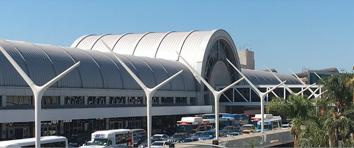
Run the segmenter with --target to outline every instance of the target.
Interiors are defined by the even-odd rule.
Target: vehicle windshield
[[[94,139],[94,141],[92,142],[87,142],[87,145],[93,145],[106,146],[108,143],[108,139]]]
[[[151,137],[153,138],[151,139],[154,139],[156,141],[162,141],[160,140],[166,138],[165,135],[155,135]]]
[[[201,136],[207,132],[198,132],[193,134],[195,136],[201,137],[199,136]]]
[[[152,145],[157,146],[163,146],[164,143],[162,142],[153,142]]]
[[[202,118],[205,119],[215,119],[215,115],[211,114],[209,115],[203,115]],[[221,117],[221,115],[218,116]]]
[[[201,134],[200,137],[209,137],[215,134],[212,132],[205,132]]]
[[[162,138],[162,135],[155,135],[151,137],[154,139],[158,139]]]
[[[254,129],[254,126],[243,126],[243,129],[249,130]]]
[[[176,131],[178,132],[176,133],[190,132],[192,132],[193,128],[193,126],[191,125],[177,125]]]
[[[271,129],[271,126],[266,124],[264,124],[264,129]],[[257,129],[261,129],[261,125],[257,125]]]
[[[225,131],[236,131],[237,129],[237,127],[234,127],[228,126],[223,129]]]
[[[176,134],[171,137],[173,138],[183,138],[187,137],[187,135],[181,134]]]

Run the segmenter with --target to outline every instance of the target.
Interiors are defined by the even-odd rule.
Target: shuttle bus
[[[66,137],[60,136],[42,136],[40,139],[41,147],[61,147],[68,148],[68,141]],[[27,138],[23,139],[20,139],[4,141],[0,141],[0,147],[3,148],[18,148],[31,147],[35,147],[35,138]]]
[[[272,118],[270,118],[264,119],[264,131],[267,131],[281,128],[282,126],[282,118],[279,116],[272,116]],[[259,121],[257,122],[256,131],[259,132],[261,131],[261,121]]]
[[[220,129],[222,129],[227,126],[240,126],[240,122],[236,121],[236,119],[231,115],[233,114],[225,113],[220,113],[219,115],[219,119]],[[215,114],[204,114],[202,115],[203,121],[203,122],[213,126],[215,126]]]
[[[177,127],[176,129],[177,133],[194,133],[199,131],[203,131],[211,129],[211,127],[208,123],[204,122],[203,118],[201,117],[182,117],[180,121],[177,121]]]
[[[85,143],[81,148],[102,147],[129,147],[134,146],[139,144],[146,139],[146,137],[145,130],[141,129],[116,129],[114,130],[107,130],[97,131],[91,134],[91,140]]]

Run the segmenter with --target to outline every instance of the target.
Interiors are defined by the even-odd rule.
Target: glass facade
[[[101,105],[106,104],[106,97],[102,96],[89,96],[87,99],[87,104],[90,105]]]
[[[84,96],[66,96],[64,100],[65,100],[64,104],[67,105],[84,105],[85,103]]]
[[[116,97],[109,97],[109,104],[126,104],[126,97],[121,97],[123,96],[119,97],[118,96]]]
[[[48,104],[48,106],[53,105],[60,105],[60,96],[44,96],[42,99],[42,104],[43,106],[47,106]]]
[[[176,104],[187,104],[187,97],[176,97]]]
[[[140,106],[146,104],[146,99],[142,96],[90,96],[86,97],[82,96],[66,96],[62,97],[58,96],[43,96],[41,103],[43,108],[54,108],[63,107],[67,108],[86,107],[94,107],[98,106],[103,107],[107,106],[108,107],[113,105],[124,106],[135,106],[133,105]],[[12,109],[32,108],[34,101],[32,96],[5,96],[7,97],[0,96],[0,104],[1,108],[14,108]],[[166,105],[197,105],[197,97],[169,97],[157,96],[152,98],[152,104],[161,106]],[[2,102],[6,102],[3,105]]]
[[[173,104],[173,97],[161,97],[161,104],[166,104],[164,105],[169,104],[167,105]]]
[[[31,96],[7,96],[6,101],[6,106],[11,107],[29,106],[29,107],[33,105],[33,97]]]

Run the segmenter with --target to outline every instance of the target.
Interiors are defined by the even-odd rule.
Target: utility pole
[[[41,103],[42,97],[44,93],[47,89],[69,73],[74,69],[80,65],[80,61],[76,63],[66,70],[49,81],[43,85],[41,86],[36,85],[31,79],[23,70],[12,57],[8,54],[6,50],[1,47],[0,46],[0,50],[5,56],[11,64],[25,81],[29,86],[34,96],[35,123],[35,146],[36,148],[40,148],[41,127],[41,119],[40,115],[41,107]]]
[[[152,98],[159,88],[160,88],[166,84],[177,76],[183,72],[183,70],[181,70],[172,76],[162,82],[156,86],[152,88],[147,87],[143,82],[143,81],[139,79],[137,75],[132,71],[116,53],[114,53],[112,49],[102,40],[101,40],[104,45],[110,52],[119,62],[123,67],[138,84],[143,90],[145,94],[146,98],[147,110],[147,140],[148,148],[152,147],[151,146],[151,142],[152,124],[152,115],[151,111],[152,105]]]

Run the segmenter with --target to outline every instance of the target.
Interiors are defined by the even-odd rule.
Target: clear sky
[[[151,32],[206,30],[221,28],[229,32],[239,49],[250,48],[255,51],[256,69],[262,69],[266,66],[276,68],[279,72],[289,73],[288,68],[298,72],[305,68],[318,69],[316,68],[336,67],[350,71],[354,65],[354,1],[344,1],[304,0],[300,1],[268,0],[256,0],[252,1],[246,0],[170,0],[129,0],[125,1],[113,0],[49,0],[35,1],[5,0],[0,3],[0,39],[23,40],[38,43],[46,43],[64,46],[69,46],[78,36],[95,33],[100,34],[104,33]]]

